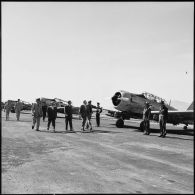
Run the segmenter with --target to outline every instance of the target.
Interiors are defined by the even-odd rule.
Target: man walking
[[[149,135],[150,133],[150,116],[151,112],[150,105],[147,101],[145,104],[145,107],[143,111],[143,115],[144,127],[144,135]]]
[[[4,109],[6,112],[6,121],[9,120],[9,114],[11,110],[12,106],[11,102],[9,99],[5,104]]]
[[[36,103],[33,104],[32,107],[33,123],[32,128],[33,130],[36,123],[36,131],[39,131],[40,121],[41,118],[43,114],[42,111],[42,107],[41,102],[39,97],[37,100],[36,98]]]
[[[53,129],[55,133],[55,121],[57,117],[57,107],[55,106],[55,102],[53,102],[52,101],[51,106],[49,106],[47,110],[48,120],[47,130],[49,130],[50,126],[51,122],[52,123]]]
[[[92,129],[91,118],[93,111],[92,113],[92,108],[91,101],[88,101],[88,105],[86,106],[87,108],[86,112],[87,114],[87,124],[86,125],[88,129],[90,126],[90,132]]]
[[[68,128],[68,124],[69,122],[70,130],[71,131],[73,131],[72,124],[72,107],[71,103],[72,103],[69,99],[68,104],[69,105],[65,106],[65,115],[66,129],[67,132]]]
[[[102,112],[102,108],[100,108],[100,104],[98,101],[97,105],[96,114],[96,123],[98,128],[100,125],[100,113]]]
[[[47,111],[47,105],[45,101],[43,102],[42,103],[43,118],[43,121],[45,121],[45,119]]]
[[[161,105],[159,113],[159,119],[160,129],[160,133],[159,137],[163,137],[163,139],[166,135],[166,124],[168,116],[168,108],[165,106],[164,101],[161,101]]]
[[[19,101],[17,101],[15,106],[15,110],[17,121],[19,121],[20,117],[20,113],[22,109],[23,106],[21,102],[20,103],[20,99],[17,100]]]
[[[84,132],[85,128],[84,130],[86,121],[87,113],[87,108],[86,104],[87,106],[87,102],[85,99],[83,102],[83,105],[81,105],[79,112],[82,118],[82,129]]]

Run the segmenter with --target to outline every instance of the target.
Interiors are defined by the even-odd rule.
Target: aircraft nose
[[[116,92],[112,98],[111,97],[112,101],[112,102],[114,106],[118,106],[120,104],[121,100],[122,99],[120,99],[122,95],[121,94],[120,92]]]

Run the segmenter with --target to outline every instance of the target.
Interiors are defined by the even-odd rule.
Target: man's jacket
[[[72,117],[72,106],[67,105],[66,107],[65,105],[65,113],[66,117]]]
[[[36,117],[42,117],[43,115],[42,109],[42,105],[40,104],[34,103],[32,106],[32,112],[35,118]]]
[[[55,107],[49,106],[47,110],[48,119],[56,119],[57,117],[57,108]]]

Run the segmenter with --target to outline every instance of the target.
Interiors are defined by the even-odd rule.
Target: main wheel
[[[144,122],[143,120],[140,124],[140,130],[143,131],[144,131]]]
[[[119,118],[116,122],[116,126],[119,128],[123,128],[124,126],[124,120],[120,118],[120,120]]]
[[[187,130],[187,126],[186,125],[182,128],[185,130]]]

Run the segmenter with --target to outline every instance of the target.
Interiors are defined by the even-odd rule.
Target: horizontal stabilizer
[[[194,100],[189,107],[188,106],[187,110],[194,110]]]

